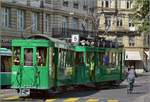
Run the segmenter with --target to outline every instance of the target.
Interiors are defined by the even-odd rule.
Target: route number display
[[[79,35],[72,35],[72,40],[71,38],[72,43],[79,43]]]

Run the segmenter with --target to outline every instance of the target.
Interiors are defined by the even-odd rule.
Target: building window
[[[109,2],[107,1],[105,1],[105,7],[109,7]]]
[[[11,17],[10,8],[2,8],[2,26],[8,28],[10,27],[10,17],[11,19],[10,15]]]
[[[105,28],[106,30],[110,30],[111,26],[111,17],[107,17],[106,15],[105,20]]]
[[[127,1],[126,3],[127,9],[130,9],[131,7],[131,1]]]
[[[78,0],[74,0],[73,7],[77,9],[78,9],[79,5],[79,4]]]
[[[102,7],[106,7],[107,8],[111,7],[111,0],[102,0],[101,3]]]
[[[68,17],[64,16],[63,15],[62,28],[63,34],[66,35],[67,34],[68,22]]]
[[[83,8],[84,10],[88,10],[87,0],[84,0],[83,3]]]
[[[39,13],[33,12],[32,15],[32,26],[31,24],[32,28],[33,33],[34,31],[38,31],[39,29]]]
[[[117,17],[117,27],[122,27],[123,23],[122,25],[122,17]]]
[[[129,36],[129,46],[135,46],[135,36]]]
[[[102,1],[102,7],[104,7],[104,1]]]
[[[25,11],[23,10],[17,10],[17,28],[19,31],[23,31],[25,27]]]
[[[64,6],[68,7],[69,3],[69,1],[67,0],[63,0],[63,6]]]
[[[44,28],[44,32],[49,32],[49,23],[50,25],[49,18],[50,18],[48,14],[44,14],[46,15],[43,17],[45,17]]]
[[[77,31],[78,27],[78,19],[74,17],[73,20],[73,29],[76,29]]]
[[[64,16],[63,19],[63,28],[68,28],[68,18]]]

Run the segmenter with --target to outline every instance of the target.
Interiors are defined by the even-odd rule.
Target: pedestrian
[[[134,85],[135,77],[136,79],[136,74],[134,66],[132,66],[128,68],[127,76],[128,86],[127,93],[132,93]]]

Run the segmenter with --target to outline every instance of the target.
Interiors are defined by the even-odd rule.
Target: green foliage
[[[134,11],[133,23],[138,27],[138,31],[141,32],[149,32],[150,31],[149,28],[150,25],[149,18],[150,20],[149,15],[150,15],[149,8],[149,0],[134,0],[133,5],[134,3],[133,8],[135,12]]]

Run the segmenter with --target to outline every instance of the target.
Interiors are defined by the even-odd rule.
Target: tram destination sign
[[[71,42],[77,44],[79,43],[79,35],[77,34],[73,34],[71,37]]]

